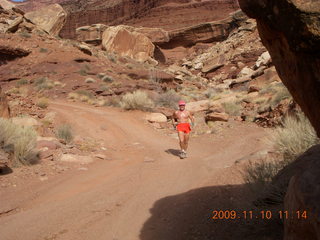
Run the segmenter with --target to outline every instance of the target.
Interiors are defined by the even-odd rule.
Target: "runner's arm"
[[[195,122],[195,120],[192,112],[189,112],[189,118],[191,122],[192,128],[194,126]]]
[[[176,112],[174,112],[172,116],[172,123],[174,130],[176,127],[176,119],[175,121],[176,117]]]

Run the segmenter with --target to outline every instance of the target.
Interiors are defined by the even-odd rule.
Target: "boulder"
[[[193,112],[198,112],[208,110],[210,107],[210,101],[208,100],[199,100],[201,101],[191,102],[187,103],[186,106],[186,110]]]
[[[224,56],[225,55],[221,55],[213,58],[209,59],[205,62],[203,67],[201,71],[204,73],[206,73],[214,71],[218,69],[226,64],[226,60]]]
[[[248,67],[244,67],[240,72],[238,75],[238,78],[247,77],[251,78],[251,77],[254,72],[254,70],[253,70]]]
[[[92,162],[93,162],[93,158],[89,156],[83,156],[71,154],[62,154],[60,158],[60,161],[65,162],[73,163],[88,164]]]
[[[229,119],[229,115],[225,113],[215,112],[211,112],[213,113],[210,113],[205,116],[205,120],[206,122],[213,121],[222,121],[227,122]]]
[[[285,219],[285,224],[284,239],[297,240],[305,239],[306,240],[316,240],[320,239],[320,190],[319,186],[320,178],[320,144],[310,149],[293,163],[291,167],[291,174],[295,174],[291,177],[285,198],[284,209],[289,212],[292,217]],[[306,210],[306,218],[302,215]],[[300,214],[299,219],[297,214]]]
[[[281,79],[292,95],[295,100],[307,116],[314,127],[319,137],[320,135],[320,89],[319,85],[320,73],[320,2],[308,0],[279,0],[275,1],[261,0],[239,0],[240,7],[248,16],[256,19],[260,37],[271,56],[273,62]],[[299,219],[295,216],[292,218],[285,220],[285,229],[284,240],[296,240],[300,239],[313,240],[320,239],[320,196],[319,185],[320,181],[319,174],[320,165],[319,158],[320,156],[319,145],[302,156],[307,161],[302,166],[300,173],[295,174],[291,179],[284,202],[284,209],[289,212],[304,211],[308,211],[308,215],[307,219]]]
[[[126,26],[121,25],[113,27],[110,27],[105,30],[102,36],[102,43],[103,47],[106,51],[115,53],[121,56],[128,57],[136,60],[141,62],[145,62],[154,56],[155,47],[149,38],[142,34],[134,31],[130,31]]]
[[[267,51],[263,53],[258,59],[255,64],[255,68],[257,69],[261,67],[262,66],[266,66],[270,64],[271,62],[271,57],[268,51]]]
[[[10,110],[7,100],[6,96],[2,91],[1,86],[0,88],[0,117],[3,118],[9,118],[10,116]]]
[[[10,10],[16,8],[16,5],[9,1],[5,0],[0,0],[0,7],[1,7],[5,10]]]
[[[145,118],[146,118],[146,120],[152,123],[157,122],[155,123],[160,123],[167,122],[167,118],[164,114],[160,113],[150,113],[148,114],[147,114]]]
[[[65,10],[58,4],[52,4],[35,11],[29,12],[24,15],[25,19],[26,19],[36,25],[43,30],[49,34],[54,36],[59,35],[60,32],[64,25],[66,21],[67,14]]]
[[[162,44],[169,42],[170,38],[169,37],[169,33],[166,31],[160,28],[151,28],[141,27],[134,30],[137,32],[143,34],[148,37],[151,41],[153,43],[157,45]]]
[[[93,24],[95,25],[87,26],[83,26],[76,29],[76,38],[79,42],[80,41],[95,45],[99,45],[102,41],[102,35],[104,31],[109,27],[103,24]]]

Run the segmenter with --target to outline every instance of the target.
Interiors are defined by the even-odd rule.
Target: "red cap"
[[[186,105],[186,102],[182,100],[181,101],[180,100],[178,104],[180,105],[178,106],[182,106]]]

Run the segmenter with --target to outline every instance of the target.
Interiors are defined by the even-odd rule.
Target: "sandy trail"
[[[212,176],[222,172],[236,160],[242,157],[263,149],[263,143],[259,140],[266,135],[263,129],[244,125],[234,129],[230,129],[229,134],[222,139],[217,139],[213,137],[203,136],[191,139],[189,152],[189,156],[186,160],[182,160],[167,152],[168,149],[178,149],[177,140],[156,131],[143,120],[143,115],[138,112],[122,112],[118,109],[106,108],[97,108],[76,103],[68,103],[64,101],[58,101],[51,105],[52,110],[57,112],[61,118],[71,124],[78,135],[102,140],[106,148],[110,150],[111,161],[97,161],[89,165],[89,171],[73,171],[45,182],[40,182],[25,189],[14,192],[14,197],[24,199],[24,203],[19,202],[19,207],[21,211],[11,214],[0,216],[0,231],[2,240],[21,239],[88,239],[127,240],[141,239],[140,233],[144,224],[151,217],[150,210],[157,200],[208,185],[223,184],[222,182],[212,182]],[[8,201],[8,197],[1,197],[0,202]]]

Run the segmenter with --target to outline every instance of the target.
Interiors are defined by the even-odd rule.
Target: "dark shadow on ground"
[[[176,149],[168,149],[164,151],[167,153],[178,157],[179,157],[181,152],[180,150]]]
[[[9,174],[13,172],[12,169],[6,166],[7,167],[0,168],[0,175],[5,175]]]
[[[254,198],[246,185],[228,185],[222,186],[205,187],[193,190],[178,195],[166,197],[157,201],[150,210],[151,216],[145,223],[140,233],[140,240],[193,240],[197,239],[202,240],[236,240],[240,239],[253,240],[278,240],[282,239],[282,232],[283,226],[278,214],[278,209],[259,209],[253,206],[252,201]],[[233,210],[237,211],[237,218],[234,220],[228,219],[219,219],[213,220],[213,210]],[[272,219],[262,219],[262,215],[260,211],[267,211],[272,210]],[[249,211],[253,211],[253,215],[252,220],[247,213],[247,219],[244,219],[244,215],[243,211]]]

